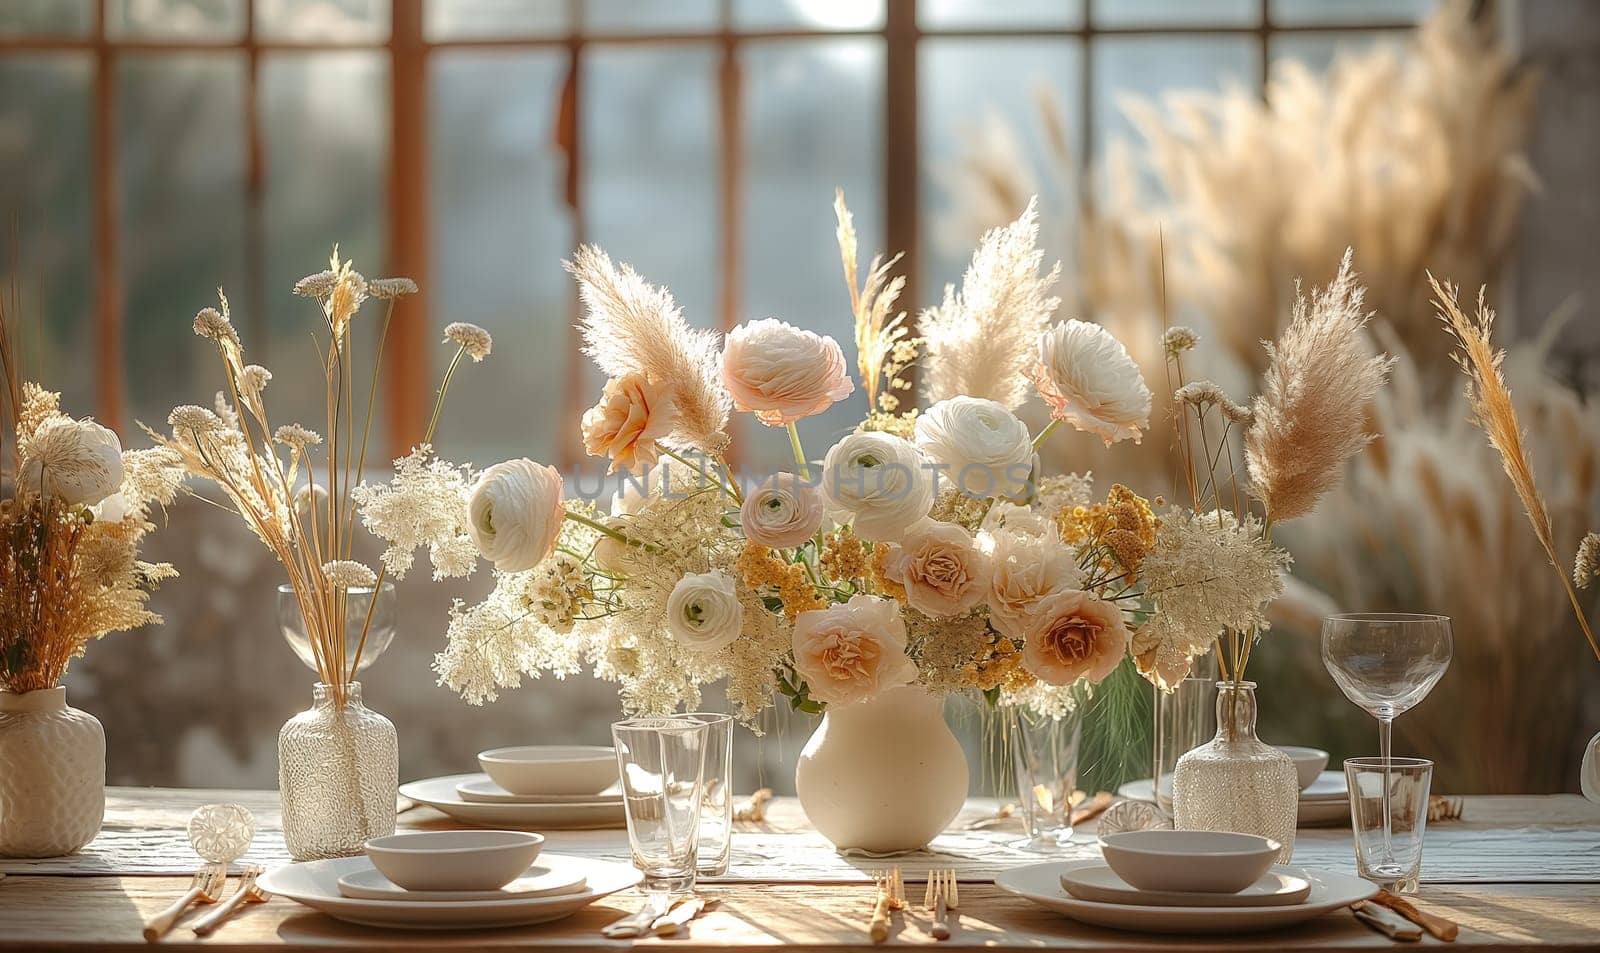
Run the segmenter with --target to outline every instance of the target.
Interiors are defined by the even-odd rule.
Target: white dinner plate
[[[1374,896],[1379,888],[1354,876],[1318,870],[1299,871],[1311,884],[1311,892],[1302,903],[1280,906],[1218,908],[1133,905],[1080,900],[1067,895],[1059,878],[1074,865],[1069,862],[1049,862],[1002,871],[995,879],[997,887],[1084,923],[1142,933],[1183,934],[1218,934],[1260,932],[1288,927]]]
[[[1349,825],[1350,819],[1346,781],[1343,772],[1325,771],[1320,774],[1318,780],[1300,794],[1297,816],[1297,827],[1317,827]],[[1132,800],[1153,801],[1152,780],[1145,778],[1124,783],[1116,792],[1119,797]],[[1170,796],[1170,777],[1163,777],[1163,789]]]
[[[506,790],[485,775],[481,775],[454,785],[460,800],[477,803],[558,804],[620,804],[623,799],[619,790],[590,795],[519,795]]]
[[[1343,771],[1322,771],[1315,782],[1300,793],[1301,800],[1329,800],[1348,801],[1347,779]]]
[[[586,888],[573,894],[505,900],[447,902],[348,898],[339,893],[339,878],[372,867],[364,856],[292,864],[267,871],[258,878],[263,891],[282,896],[341,920],[369,926],[411,929],[461,929],[516,926],[546,922],[566,917],[599,899],[638,884],[642,875],[633,866],[577,857],[547,854],[540,857],[541,862],[580,871],[586,877]]]
[[[584,872],[570,865],[558,864],[554,867],[536,863],[525,873],[498,890],[409,890],[392,882],[374,867],[370,866],[339,877],[337,882],[341,895],[353,899],[392,900],[422,902],[445,902],[513,900],[578,893],[587,887]]]
[[[1068,894],[1077,899],[1105,903],[1191,907],[1215,907],[1278,906],[1303,902],[1310,893],[1311,883],[1298,868],[1275,865],[1262,878],[1243,890],[1235,893],[1212,893],[1141,890],[1126,883],[1104,861],[1088,860],[1070,863],[1061,874],[1061,884]]]
[[[457,784],[486,777],[479,773],[437,777],[400,785],[399,793],[406,798],[435,808],[464,823],[497,828],[572,829],[620,828],[625,826],[624,806],[620,800],[600,803],[480,803],[465,801],[456,791]]]

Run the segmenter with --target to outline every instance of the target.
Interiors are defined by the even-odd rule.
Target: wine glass
[[[1349,613],[1325,617],[1321,630],[1322,661],[1347,698],[1374,716],[1379,722],[1380,757],[1385,767],[1383,802],[1385,851],[1392,854],[1389,766],[1392,762],[1391,734],[1394,719],[1423,700],[1443,675],[1451,659],[1452,643],[1450,618],[1440,615],[1403,613]]]
[[[369,607],[371,616],[365,644],[361,648],[361,657],[358,670],[364,670],[374,662],[393,641],[396,627],[395,586],[385,580],[378,594],[376,607],[371,606],[375,591],[370,587],[349,588],[344,595],[346,644],[343,671],[349,672],[364,626],[368,625]],[[296,656],[313,672],[318,671],[310,634],[306,629],[293,585],[283,584],[278,587],[277,612],[281,633]]]

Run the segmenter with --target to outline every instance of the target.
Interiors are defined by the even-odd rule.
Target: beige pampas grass
[[[1474,418],[1500,456],[1504,472],[1510,480],[1544,554],[1561,579],[1563,587],[1596,658],[1600,660],[1600,642],[1596,641],[1573,585],[1557,551],[1554,529],[1546,502],[1537,485],[1525,437],[1510,391],[1500,370],[1506,353],[1492,345],[1491,335],[1495,312],[1486,305],[1486,291],[1480,287],[1476,317],[1470,319],[1457,304],[1457,288],[1449,283],[1440,283],[1431,273],[1427,276],[1435,294],[1434,304],[1441,320],[1460,348],[1452,357],[1470,379],[1467,394]]]
[[[1264,503],[1269,518],[1276,523],[1310,513],[1322,495],[1337,483],[1344,462],[1364,447],[1370,438],[1365,429],[1367,407],[1385,383],[1394,360],[1385,356],[1373,356],[1363,332],[1370,316],[1363,311],[1364,292],[1351,269],[1352,252],[1347,250],[1334,281],[1309,297],[1298,293],[1289,326],[1276,343],[1265,344],[1269,364],[1253,407],[1255,419],[1244,438],[1251,494]]]
[[[1033,388],[1027,375],[1036,360],[1037,337],[1061,302],[1047,294],[1060,276],[1059,263],[1041,277],[1042,251],[1036,247],[1039,230],[1035,200],[1030,200],[1018,220],[984,234],[958,291],[947,285],[942,305],[923,311],[918,324],[925,341],[924,378],[929,403],[959,395],[989,398],[1013,410],[1026,401]]]
[[[669,391],[678,413],[675,429],[662,441],[677,450],[697,450],[714,458],[722,455],[730,440],[726,429],[732,402],[718,379],[718,334],[690,327],[667,289],[649,284],[627,264],[615,265],[600,247],[585,244],[564,267],[579,283],[580,295],[588,310],[580,325],[585,343],[584,351],[604,373],[614,377],[637,372]]]

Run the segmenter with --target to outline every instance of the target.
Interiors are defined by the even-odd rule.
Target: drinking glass
[[[680,895],[692,891],[696,878],[698,837],[708,725],[683,716],[631,719],[613,724],[612,731],[625,805],[626,822],[634,863],[644,874],[643,891],[652,894]]]
[[[1161,813],[1170,820],[1173,812],[1172,783],[1178,759],[1187,752],[1211,740],[1215,734],[1216,666],[1214,656],[1208,653],[1195,659],[1190,675],[1179,682],[1169,694],[1154,686],[1152,799]]]
[[[374,589],[370,587],[351,588],[343,593],[346,636],[344,670],[348,673],[370,611],[371,619],[357,671],[366,670],[392,643],[396,630],[396,611],[395,588],[392,582],[384,582],[378,591],[377,605],[373,607]],[[293,652],[311,671],[318,671],[310,634],[307,629],[292,585],[281,583],[278,587],[277,610],[280,631]]]
[[[1036,712],[1022,705],[1011,705],[1008,712],[1010,746],[1021,813],[1028,837],[1012,846],[1028,850],[1048,852],[1068,847],[1073,830],[1071,819],[1072,798],[1077,786],[1078,757],[1081,732],[1081,704],[1058,719]]]
[[[1354,613],[1329,616],[1324,620],[1320,639],[1323,662],[1347,698],[1373,715],[1379,722],[1380,761],[1386,765],[1392,760],[1391,732],[1394,719],[1423,700],[1443,675],[1451,659],[1451,622],[1443,615],[1399,613]],[[1380,785],[1384,811],[1384,850],[1388,849],[1390,783]]]
[[[733,803],[732,782],[732,752],[734,729],[733,716],[724,713],[694,712],[681,717],[705,724],[707,728],[698,837],[697,872],[698,877],[716,877],[726,874],[730,864]]]
[[[1355,758],[1344,761],[1344,766],[1349,792],[1358,872],[1360,876],[1396,892],[1413,893],[1418,887],[1432,768],[1432,761],[1407,758]]]

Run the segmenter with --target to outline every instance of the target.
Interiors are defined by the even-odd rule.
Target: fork
[[[145,940],[151,942],[157,940],[171,929],[189,906],[196,903],[211,904],[219,900],[226,881],[227,868],[220,864],[207,864],[198,869],[193,876],[190,889],[178,900],[146,922],[142,932]]]
[[[869,929],[869,935],[873,943],[881,943],[887,940],[888,935],[890,911],[901,909],[905,906],[904,897],[904,883],[901,869],[897,864],[888,871],[879,871],[874,873],[874,880],[877,887],[877,892],[873,915]]]
[[[952,934],[949,922],[949,910],[959,907],[958,882],[954,868],[929,870],[924,905],[932,914],[930,934],[935,940],[948,940]]]
[[[256,865],[247,865],[243,870],[238,888],[228,900],[192,924],[191,928],[197,936],[205,936],[213,932],[239,908],[246,903],[265,903],[270,897],[258,886],[257,879],[264,868]]]

